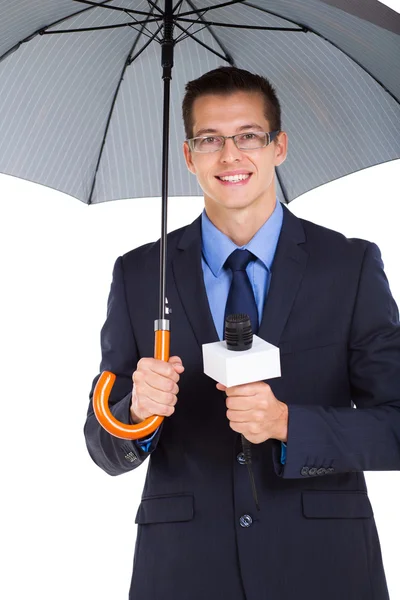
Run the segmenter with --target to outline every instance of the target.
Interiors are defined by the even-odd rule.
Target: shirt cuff
[[[153,433],[150,437],[135,439],[136,443],[145,451],[148,452],[151,444],[151,442],[157,433],[159,429],[159,426]]]
[[[285,464],[286,462],[286,450],[287,444],[283,442],[281,442],[281,464]]]

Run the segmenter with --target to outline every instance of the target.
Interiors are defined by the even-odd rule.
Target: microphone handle
[[[244,313],[236,313],[238,314],[226,315],[224,322],[225,323],[224,332],[224,338],[226,341],[226,346],[228,350],[245,351],[252,347],[253,339],[253,334],[250,316]],[[249,441],[241,434],[243,453],[248,470],[252,491],[256,506],[258,511],[260,511],[254,477],[252,469],[251,446]],[[225,391],[225,399],[227,395]]]
[[[243,452],[248,469],[252,491],[256,506],[258,511],[260,511],[255,483],[254,476],[252,468],[251,449],[251,445],[249,441],[245,438],[243,434],[241,434],[241,437]]]
[[[252,466],[251,449],[251,445],[249,441],[245,438],[243,434],[241,434],[241,439],[243,452],[247,466],[253,495],[255,502],[257,510],[260,511],[257,494]],[[225,398],[227,398],[226,392],[224,392]]]

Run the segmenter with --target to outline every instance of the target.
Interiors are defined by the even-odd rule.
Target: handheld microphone
[[[273,378],[281,376],[279,348],[253,334],[250,318],[247,314],[241,313],[227,316],[225,323],[224,336],[226,340],[202,345],[204,373],[227,387]],[[250,442],[241,434],[243,452],[248,469],[253,494],[257,509],[260,510],[257,495],[251,464],[252,463]]]

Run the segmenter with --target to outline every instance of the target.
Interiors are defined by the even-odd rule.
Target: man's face
[[[281,132],[278,137],[278,143],[272,142],[266,147],[249,150],[239,150],[235,145],[233,139],[226,140],[222,150],[209,153],[190,152],[187,142],[184,143],[184,156],[189,170],[196,175],[204,194],[205,206],[211,213],[226,209],[236,209],[263,205],[273,207],[276,199],[275,184],[275,168],[285,160],[287,149],[287,133]],[[197,98],[193,106],[193,136],[232,135],[239,133],[255,131],[270,132],[270,125],[264,114],[264,100],[260,93],[237,92],[229,96],[208,95]],[[236,183],[224,182],[217,177],[227,173],[237,171],[250,174],[249,178]],[[247,129],[240,130],[245,124]]]

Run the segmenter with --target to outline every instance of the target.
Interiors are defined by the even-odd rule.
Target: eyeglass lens
[[[262,132],[252,132],[250,133],[245,133],[234,136],[234,140],[239,149],[253,149],[260,148],[266,145],[267,141],[267,134]],[[194,150],[200,152],[213,152],[222,149],[224,142],[224,138],[221,136],[211,136],[207,137],[194,139]]]

